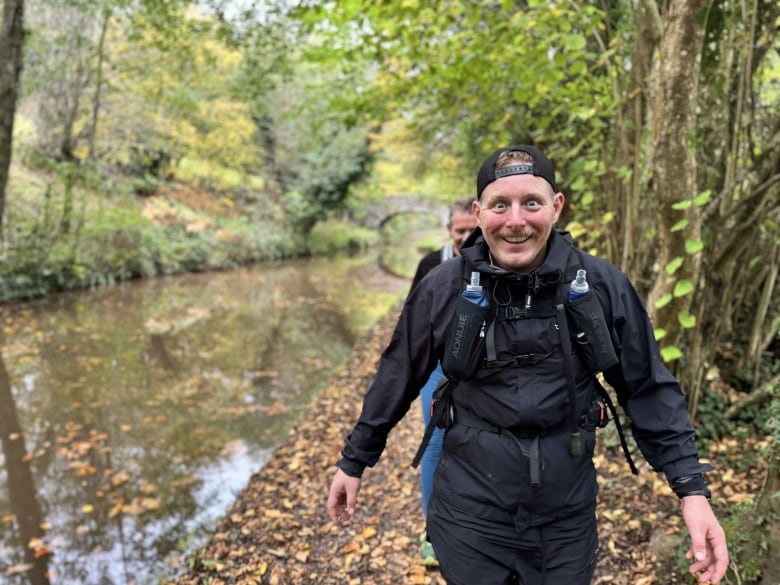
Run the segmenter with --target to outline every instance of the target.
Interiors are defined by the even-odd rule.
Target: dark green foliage
[[[364,252],[378,243],[379,237],[376,231],[357,227],[347,223],[336,221],[326,221],[318,224],[308,235],[308,251],[312,254],[318,255],[323,254],[331,254],[345,251],[349,253]]]
[[[719,393],[713,392],[709,392],[702,396],[697,413],[697,419],[696,423],[697,437],[704,441],[716,440],[731,433],[733,428],[734,422],[726,419],[725,414],[729,404],[725,396]],[[745,415],[750,417],[750,412]]]
[[[188,230],[182,225],[156,226],[143,217],[136,207],[107,208],[87,219],[75,232],[47,238],[38,230],[16,226],[20,235],[8,261],[0,269],[0,302],[15,298],[33,297],[57,291],[100,286],[137,278],[229,268],[253,262],[289,256],[300,252],[301,247],[286,229],[272,222],[252,222],[247,219],[215,221],[213,226],[198,233]]]
[[[343,208],[351,186],[367,176],[373,157],[368,139],[364,137],[361,144],[355,149],[354,141],[363,131],[357,128],[356,132],[345,133],[340,132],[320,150],[314,150],[304,153],[300,164],[290,169],[290,175],[285,182],[290,187],[293,194],[284,200],[296,233],[308,234],[317,222],[326,219],[328,212]]]

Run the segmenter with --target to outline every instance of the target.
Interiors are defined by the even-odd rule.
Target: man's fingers
[[[356,507],[356,494],[353,490],[351,493],[348,489],[346,496],[346,512],[348,515],[348,519],[354,515]]]
[[[336,486],[333,486],[329,494],[327,505],[328,514],[330,518],[334,523],[338,523],[340,519],[349,520],[349,514],[347,514],[345,505],[346,499],[346,495],[344,491]]]
[[[327,503],[327,511],[330,518],[334,523],[337,522],[338,515],[337,506],[337,502],[332,492],[330,493]]]
[[[729,558],[725,535],[721,527],[718,525],[708,531],[707,540],[709,545],[708,549],[710,553],[708,567],[709,578],[713,585],[717,585],[725,575],[729,566]]]
[[[695,551],[693,547],[687,551],[686,558],[693,560],[689,571],[697,577],[701,585],[719,585],[725,576],[728,569],[729,563],[727,548],[722,542],[717,539],[712,539],[716,544],[710,548],[705,546],[703,558],[700,559],[696,557],[696,553],[702,551]]]
[[[714,585],[718,585],[725,576],[729,566],[729,558],[727,548],[724,544],[714,546],[713,550],[714,556],[714,567],[711,566],[711,574],[710,578],[713,584]]]
[[[706,561],[707,557],[707,542],[705,532],[697,530],[690,532],[691,540],[691,550],[693,554],[693,558],[698,562]]]
[[[327,502],[328,515],[334,523],[341,521],[350,521],[355,512],[357,496],[360,486],[360,478],[349,477],[338,469],[331,485]]]

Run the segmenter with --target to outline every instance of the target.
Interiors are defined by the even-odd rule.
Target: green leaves
[[[711,197],[711,190],[705,190],[698,195],[694,200],[694,204],[700,207],[706,205],[709,201]]]
[[[674,346],[667,346],[660,349],[662,358],[666,362],[670,362],[678,359],[682,357],[682,353],[678,347]]]
[[[685,241],[685,249],[688,254],[692,255],[697,253],[703,250],[705,244],[701,240],[697,239],[690,239]]]
[[[694,289],[694,284],[689,280],[685,279],[677,282],[675,285],[673,296],[677,298],[690,294]]]
[[[681,311],[678,315],[678,320],[681,325],[684,329],[688,329],[693,328],[696,324],[696,320],[695,316],[688,311]]]
[[[590,192],[588,201],[601,198],[603,190],[598,186],[605,169],[586,170],[578,163],[600,161],[600,157],[585,145],[600,143],[617,107],[610,71],[624,71],[618,53],[605,49],[604,14],[594,7],[558,2],[529,2],[521,7],[512,1],[480,5],[435,1],[427,2],[382,3],[364,2],[336,3],[328,13],[320,7],[304,9],[310,17],[313,11],[334,30],[332,39],[323,43],[323,47],[351,39],[353,54],[376,61],[376,74],[361,105],[386,112],[404,112],[413,120],[416,139],[432,142],[460,157],[466,169],[474,166],[499,143],[537,143],[549,149],[562,175],[575,180],[583,176],[582,193]],[[577,171],[565,172],[571,164]]]
[[[567,51],[584,51],[587,45],[585,37],[579,34],[574,34],[566,38],[565,45]]]
[[[672,275],[683,265],[684,259],[678,256],[673,259],[665,268],[666,272],[670,275]]]

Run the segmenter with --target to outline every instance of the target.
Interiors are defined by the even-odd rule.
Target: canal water
[[[253,474],[261,468],[310,402],[348,357],[355,342],[407,292],[409,280],[385,273],[374,255],[279,262],[224,272],[165,277],[0,306],[0,437],[4,446],[0,466],[0,583],[11,585],[153,585],[182,571],[187,554],[202,544]]]

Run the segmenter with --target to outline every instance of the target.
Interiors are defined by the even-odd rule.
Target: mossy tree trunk
[[[2,237],[7,185],[12,153],[12,142],[14,121],[18,91],[18,84],[22,66],[23,24],[24,0],[3,0],[3,18],[0,28],[0,240]]]
[[[729,543],[731,561],[726,583],[728,585],[768,585],[780,583],[780,524],[777,520],[780,515],[780,463],[775,452],[770,462],[764,485],[754,506],[739,515],[724,525]]]
[[[700,209],[691,203],[697,194],[697,162],[692,142],[696,127],[701,51],[705,30],[700,14],[709,4],[708,0],[685,1],[677,0],[669,4],[659,48],[659,57],[652,85],[653,94],[651,119],[652,149],[650,168],[652,175],[652,197],[655,214],[657,247],[658,253],[655,268],[657,277],[648,297],[648,310],[658,323],[662,323],[666,333],[661,346],[679,346],[684,329],[677,316],[690,310],[692,295],[674,292],[680,281],[697,282],[701,263],[699,254],[692,255],[686,254],[686,241],[700,240],[702,219]],[[656,305],[662,298],[670,299],[661,309]],[[679,204],[688,201],[687,208],[681,209]]]

